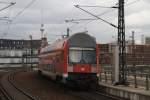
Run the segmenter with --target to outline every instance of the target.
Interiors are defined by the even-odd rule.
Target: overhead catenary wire
[[[115,10],[116,9],[110,9],[108,10],[107,10],[97,15],[98,17],[99,15],[99,17],[111,12]],[[86,20],[89,22],[83,23],[81,23],[83,24],[79,26],[81,27],[90,23],[98,20],[99,19],[95,20]],[[70,28],[74,28],[77,29],[75,28],[78,24],[79,25],[80,22],[77,22],[77,23],[69,27]]]
[[[98,17],[100,17],[111,12],[115,11],[116,9],[109,9],[109,10],[107,10],[97,15]],[[142,0],[134,0],[135,1],[129,2],[129,3],[126,3],[126,5],[125,6],[128,6],[134,4]],[[89,23],[93,22],[98,20],[91,20],[85,23],[84,25],[90,24]],[[115,4],[115,6],[111,6],[117,8],[118,3]],[[84,5],[88,7],[87,5]],[[92,6],[89,6],[89,7],[92,7]],[[97,6],[95,6],[96,8]],[[100,5],[99,7],[101,7]],[[83,6],[83,5],[82,5]],[[94,7],[94,6],[93,6]],[[103,6],[102,6],[103,7]]]
[[[110,9],[112,10],[107,10],[102,13],[101,13],[96,16],[100,16],[99,17],[106,14],[116,10],[117,9]],[[136,3],[142,0],[135,0],[131,2],[126,4],[125,6],[128,6]],[[80,5],[80,7],[104,7],[106,6],[94,6],[84,5]],[[119,8],[117,7],[118,3],[116,3],[116,5],[111,7],[105,7],[107,8]],[[95,21],[93,20],[89,22]],[[78,6],[79,6],[79,5],[78,4]]]
[[[16,15],[12,20],[12,21],[16,20],[17,17],[21,15],[24,11],[30,7],[36,0],[32,0],[30,3],[25,6],[25,8],[24,8],[18,13]]]
[[[6,9],[11,7],[12,6],[16,4],[16,2],[9,2],[11,3],[7,2],[0,2],[0,3],[8,5],[0,9],[0,11],[6,10]],[[5,24],[9,26],[9,23],[12,21],[9,19],[10,17],[3,16],[5,17],[1,17],[0,20],[4,20],[8,22]],[[3,38],[3,36],[7,35],[7,32],[4,31],[1,38]],[[3,25],[5,25],[4,23]],[[8,29],[7,28],[7,30],[8,30]]]
[[[23,8],[20,12],[16,14],[16,16],[11,19],[9,19],[8,27],[7,32],[10,28],[10,26],[11,26],[13,21],[17,19],[18,16],[22,14],[25,10],[31,6],[36,0],[33,0],[24,7],[26,8]]]
[[[126,4],[125,6],[128,6],[136,3],[142,0],[135,0],[131,2]]]
[[[97,15],[99,17],[100,17],[111,12],[115,11],[117,9],[111,9],[107,10]],[[86,25],[90,23],[98,20],[99,19],[95,20],[89,20],[91,21],[86,20],[89,21],[85,23],[81,26]],[[77,25],[72,25],[71,28],[75,27]],[[117,3],[115,6],[118,5]],[[80,22],[76,23],[79,24],[79,23]],[[112,7],[113,7],[113,6],[112,5]]]
[[[97,15],[98,16],[100,17],[111,12],[115,10],[116,9],[111,9],[107,10]],[[98,20],[99,19],[95,20],[89,20],[91,21],[86,20],[89,21],[83,24],[86,25],[90,23]]]
[[[99,16],[99,17],[106,14],[115,11],[116,9],[107,10],[102,13],[101,13],[96,16]],[[131,2],[126,4],[125,6],[128,6],[136,3],[142,0],[135,0]],[[116,7],[118,5],[118,3],[115,4],[115,6],[112,6],[113,8],[118,8]],[[84,5],[81,5],[80,7],[83,7]],[[89,7],[92,7],[92,6],[89,6]],[[95,7],[97,7],[96,5]],[[88,7],[88,6],[87,6]],[[94,6],[93,7],[94,7]],[[101,6],[100,7],[101,7]],[[94,20],[93,21],[94,21]]]
[[[118,9],[110,9],[108,10],[107,10],[97,15],[99,17],[107,14],[117,10]],[[131,2],[125,4],[125,8],[126,7],[130,5],[134,4],[140,1],[141,0],[135,0]],[[87,19],[88,22],[84,23],[81,23],[83,25],[78,26],[80,27],[84,26],[92,22],[97,21],[98,20],[92,20],[88,21]],[[73,25],[69,28],[75,28],[76,30],[75,26],[76,28],[77,24],[75,25]],[[111,6],[117,8],[118,4],[117,2],[114,6]],[[78,24],[81,22],[79,21],[78,20]],[[85,20],[83,20],[83,21],[87,21]],[[95,7],[96,7],[96,6],[95,5]],[[75,20],[75,19],[74,18],[74,20]]]
[[[99,17],[100,16],[95,15],[88,11],[83,9],[80,7],[78,6],[80,5],[75,5],[75,7],[91,15],[104,22],[116,28],[117,28],[119,27],[115,25]]]
[[[95,5],[94,6],[88,5],[80,5],[80,7],[93,7],[106,8],[118,8],[117,4],[118,6],[118,4],[117,2],[115,6],[106,7],[108,6]],[[125,5],[131,5],[140,1],[142,0],[135,0],[131,2]]]

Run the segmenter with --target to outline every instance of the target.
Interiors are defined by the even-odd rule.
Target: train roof
[[[53,50],[63,49],[65,42],[68,42],[68,45],[71,47],[85,47],[92,48],[96,48],[96,39],[85,32],[80,32],[82,33],[77,33],[65,38],[56,40],[55,42],[47,46],[46,47],[41,49],[41,53],[46,52],[55,51]]]
[[[74,47],[96,47],[96,39],[88,34],[84,32],[82,33],[77,33],[73,35],[68,38],[68,42],[69,46]]]

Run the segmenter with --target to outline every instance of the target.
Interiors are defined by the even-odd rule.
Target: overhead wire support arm
[[[17,13],[16,17],[15,15],[13,19],[12,20],[12,21],[16,20],[16,18],[20,15],[33,4],[36,0],[32,0],[30,3],[25,6],[25,8],[24,8],[18,13]]]
[[[0,17],[0,20],[5,20],[10,22],[11,20],[10,21],[9,17]]]
[[[10,4],[12,3],[0,1],[1,4]]]
[[[65,20],[65,22],[72,22],[81,21],[94,20],[99,20],[97,18],[95,19],[88,18],[86,19],[77,19]]]
[[[101,18],[94,14],[93,14],[90,12],[84,9],[83,9],[78,5],[74,5],[75,7],[91,15],[104,22],[112,26],[113,26],[113,27],[118,29],[118,26],[115,25]]]
[[[11,2],[9,5],[1,9],[0,10],[1,11],[2,11],[16,4],[16,2]]]
[[[115,6],[110,7],[102,6],[94,6],[84,5],[80,5],[80,7],[93,7],[106,8],[119,8]],[[79,5],[78,4],[78,6],[79,6]]]

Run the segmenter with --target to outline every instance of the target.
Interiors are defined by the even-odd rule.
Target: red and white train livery
[[[57,41],[50,45],[46,46],[46,47],[41,49],[39,55],[39,69],[38,69],[40,73],[50,76],[52,79],[65,83],[84,84],[98,83],[99,69],[99,49],[97,44],[95,38],[85,33],[77,33],[69,37]]]

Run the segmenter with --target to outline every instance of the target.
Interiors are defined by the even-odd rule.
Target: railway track
[[[1,92],[0,96],[0,100],[13,100],[13,99],[7,92],[1,84],[0,87],[0,94]]]
[[[1,93],[2,100],[37,100],[37,99],[31,96],[31,95],[24,91],[20,88],[19,88],[14,79],[14,76],[18,73],[11,72],[13,73],[10,73],[6,75],[3,77],[2,78],[0,87],[0,91],[2,94]],[[106,94],[99,89],[95,91],[91,90],[92,91],[88,90],[90,91],[75,90],[63,88],[65,93],[68,93],[66,94],[71,95],[78,98],[82,100],[125,100],[125,99],[117,97],[116,97]],[[63,100],[63,98],[61,99]],[[61,88],[62,90],[62,87]],[[1,97],[0,99],[1,100]]]
[[[103,88],[99,87],[96,89],[88,89],[86,90],[82,89],[73,87],[72,89],[72,87],[68,87],[61,84],[58,84],[55,86],[61,89],[67,94],[78,98],[82,100],[128,100],[126,99],[114,96],[107,94],[103,91]]]
[[[9,95],[5,90],[1,83],[0,84],[0,100],[11,100],[12,99]],[[0,68],[0,79],[5,75],[6,75],[8,71],[4,70],[6,69],[2,70]]]
[[[18,87],[14,80],[14,75],[15,77],[16,72],[12,72],[8,74],[3,76],[1,80],[1,83],[0,90],[3,96],[1,96],[5,99],[3,100],[37,100],[37,99],[33,97],[22,89]]]

